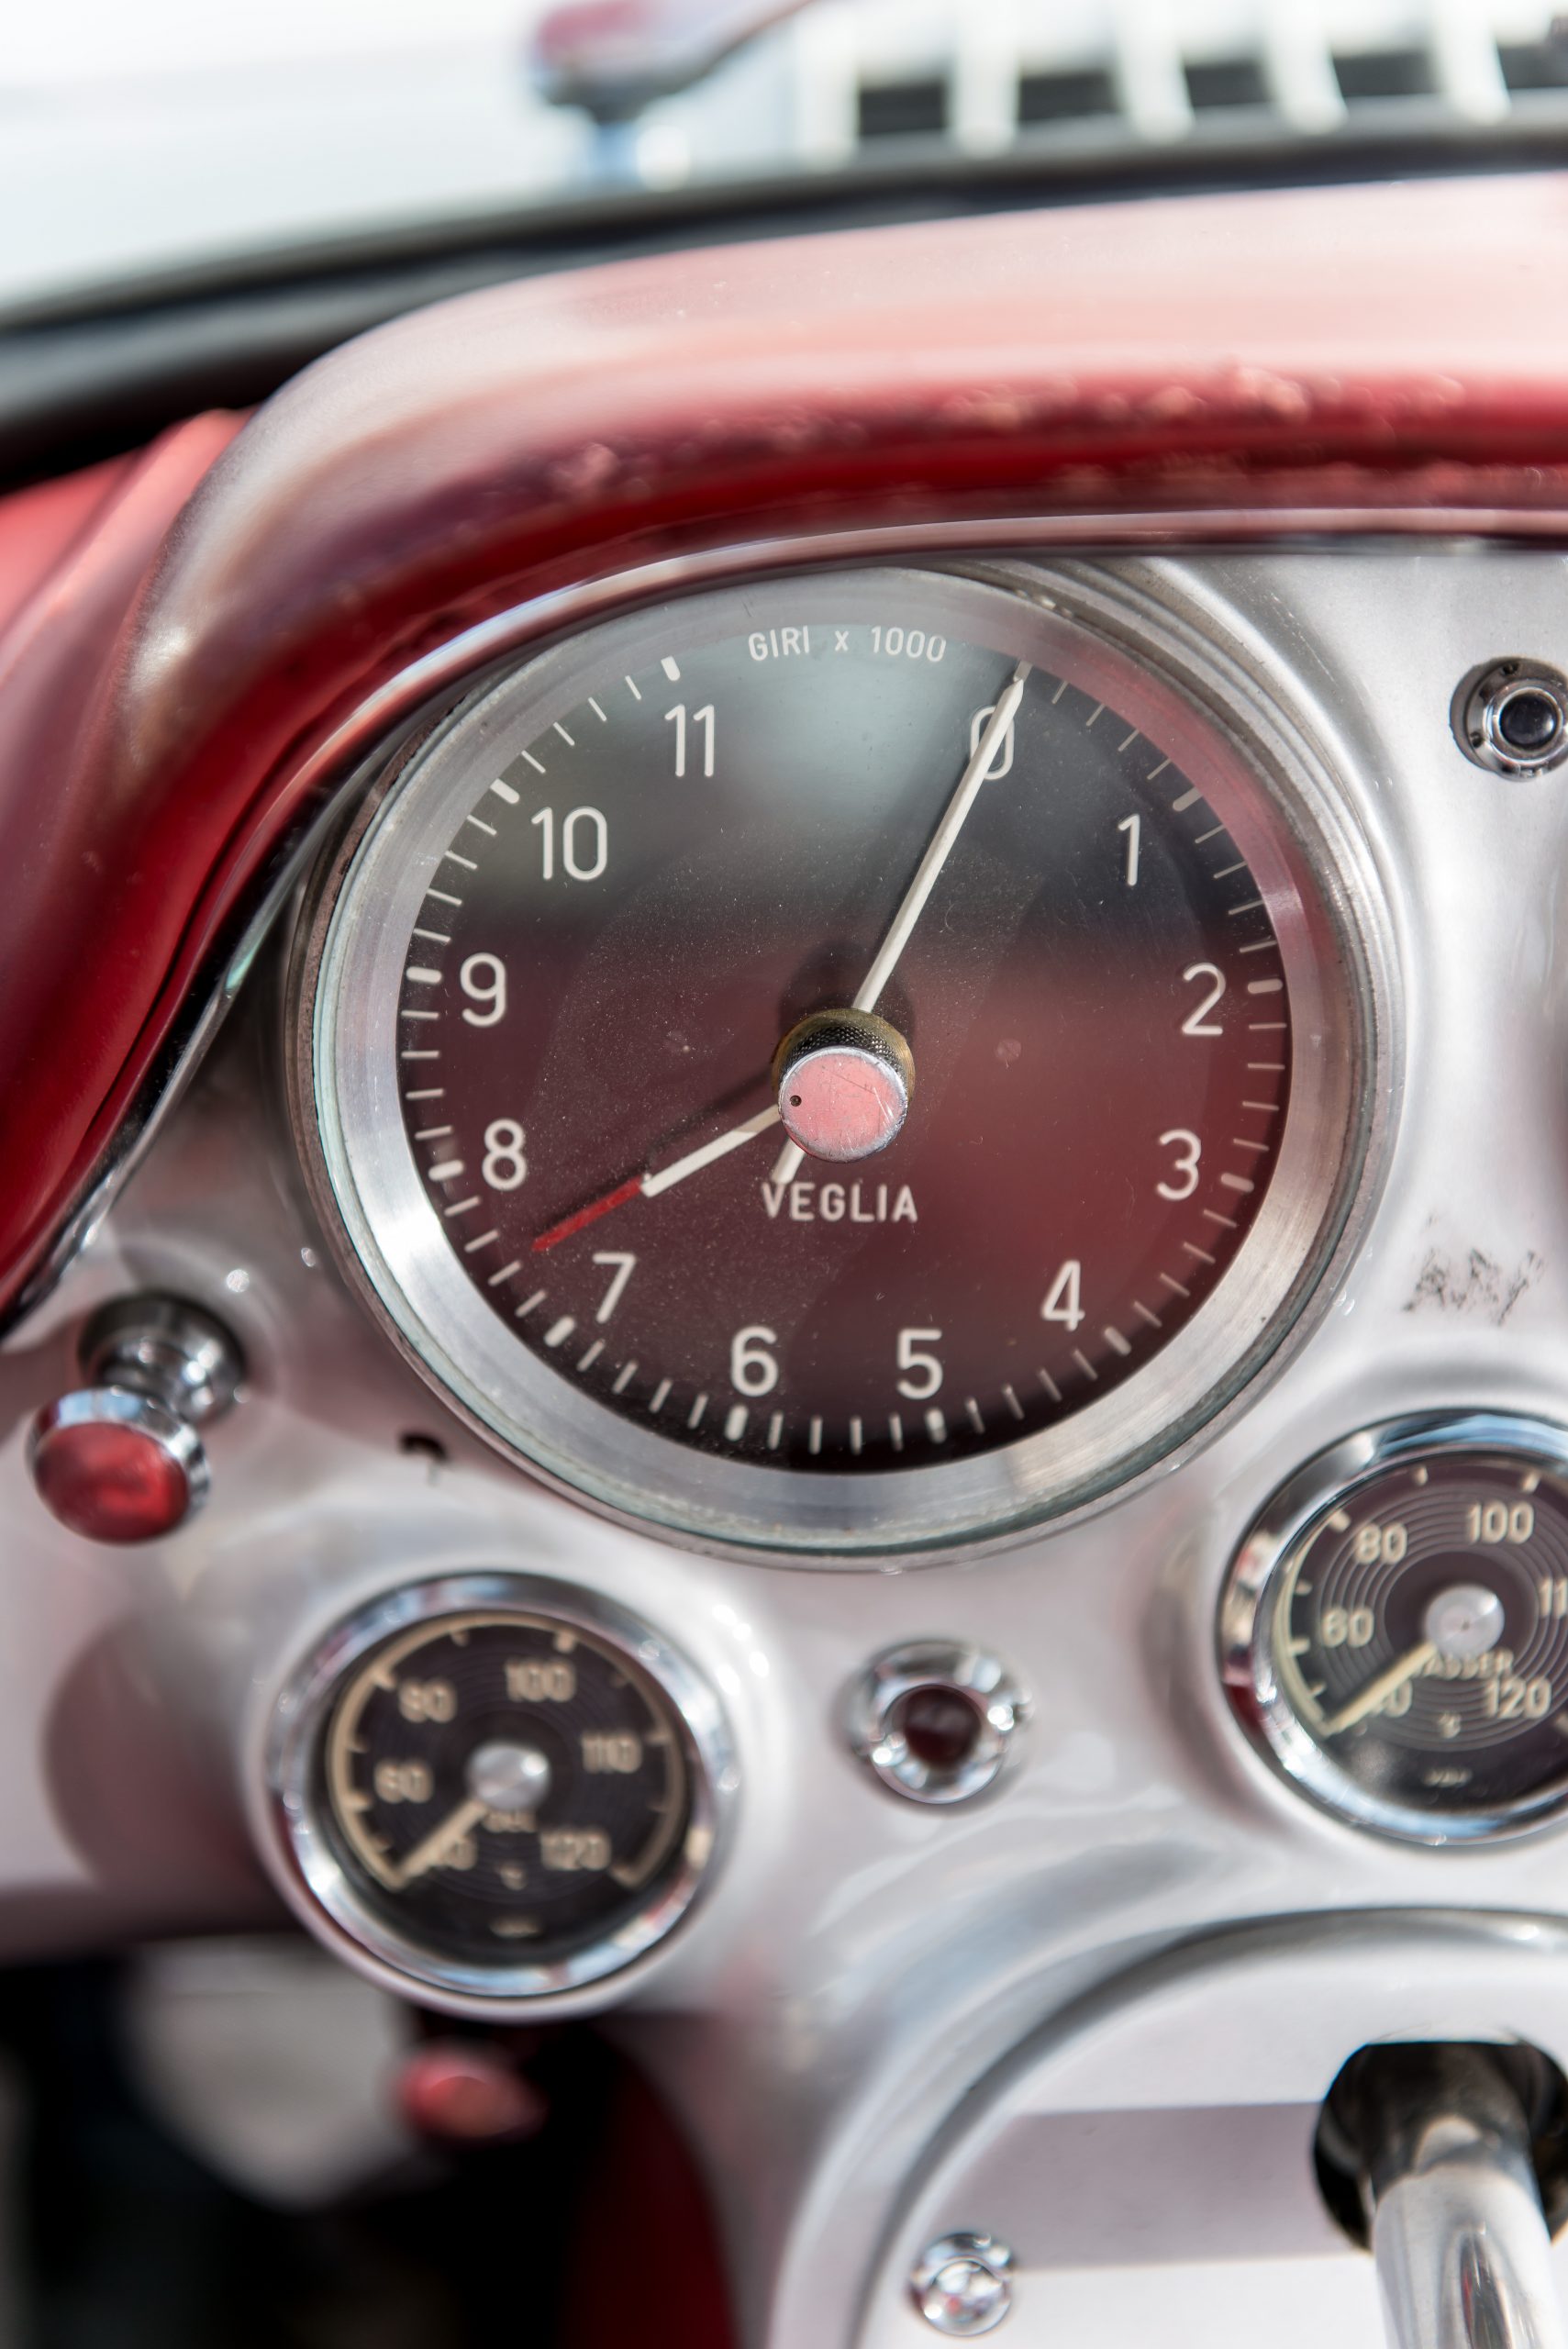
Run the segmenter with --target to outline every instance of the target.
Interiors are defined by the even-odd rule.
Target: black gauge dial
[[[675,1709],[629,1655],[573,1622],[513,1610],[467,1612],[428,1622],[375,1648],[361,1661],[338,1695],[320,1749],[316,1803],[362,1901],[414,1946],[479,1967],[548,1966],[610,1939],[630,1920],[642,1919],[687,1853],[692,1791],[686,1743]]]
[[[996,1445],[1077,1410],[1130,1378],[1194,1314],[1234,1257],[1268,1187],[1290,1092],[1290,1004],[1259,880],[1201,786],[1126,715],[1044,666],[1028,666],[1013,715],[900,952],[884,951],[994,710],[1020,665],[994,645],[942,635],[890,590],[887,623],[851,617],[733,632],[586,679],[581,698],[542,731],[496,716],[484,781],[435,865],[402,977],[402,1108],[409,1142],[468,1279],[528,1348],[605,1405],[679,1443],[771,1464],[865,1474]],[[843,1161],[790,1151],[779,1110],[805,1110],[808,1083],[875,1083],[879,1050],[907,1109],[882,1145]],[[777,1074],[784,1041],[824,1015],[842,1016],[844,1046],[794,1080]]]
[[[1216,1406],[1304,1300],[1348,1174],[1363,1058],[1354,962],[1314,886],[1302,801],[1287,817],[1220,725],[1123,646],[1000,586],[891,570],[770,582],[635,614],[555,648],[456,710],[396,776],[328,885],[312,966],[311,1090],[328,1179],[359,1262],[425,1364],[488,1427],[579,1486],[693,1530],[832,1550],[932,1540],[1105,1484],[1118,1458],[1154,1456]]]
[[[1274,1557],[1261,1600],[1247,1679],[1232,1670],[1233,1693],[1245,1687],[1244,1714],[1269,1731],[1275,1754],[1309,1790],[1366,1823],[1432,1841],[1497,1831],[1545,1815],[1568,1798],[1568,1465],[1554,1431],[1522,1429],[1513,1442],[1490,1442],[1474,1423],[1433,1442],[1428,1431],[1383,1445],[1376,1470],[1324,1499]]]

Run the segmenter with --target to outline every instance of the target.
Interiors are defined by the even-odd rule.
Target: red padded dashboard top
[[[1397,530],[1568,540],[1568,319],[1555,295],[1568,243],[1568,177],[1543,175],[1140,202],[726,247],[544,278],[467,296],[388,325],[317,362],[249,420],[197,417],[142,454],[0,505],[0,1315],[25,1306],[159,1096],[212,987],[293,845],[384,729],[498,639],[496,614],[645,564],[719,571],[725,548],[800,562],[848,550],[1006,542],[1087,548]]]

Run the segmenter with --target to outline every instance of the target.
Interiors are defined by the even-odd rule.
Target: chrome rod
[[[1406,2106],[1367,2176],[1373,2247],[1390,2349],[1568,2349],[1526,2116],[1517,2096],[1482,2051],[1453,2049],[1435,2078],[1430,2101]]]

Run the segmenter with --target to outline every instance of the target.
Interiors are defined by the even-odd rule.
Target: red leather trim
[[[560,2336],[574,2349],[738,2349],[711,2200],[687,2145],[662,2101],[629,2065],[622,2076],[567,2254]]]
[[[137,461],[121,457],[61,479],[40,484],[0,502],[0,630],[9,625]]]
[[[231,422],[200,419],[150,451],[0,641],[0,1080],[9,1134],[0,1163],[0,1304],[17,1297],[157,1063],[195,974],[234,921],[300,805],[304,763],[367,694],[416,654],[521,597],[662,554],[780,532],[916,521],[984,522],[996,516],[1096,517],[1111,543],[1133,514],[1165,516],[1174,539],[1218,514],[1416,529],[1473,514],[1477,529],[1568,535],[1568,320],[1554,295],[1568,242],[1568,179],[1540,177],[1135,204],[807,239],[662,258],[484,292],[384,328],[316,365],[267,406],[220,458]]]
[[[161,796],[161,777],[112,752],[126,636],[175,517],[239,428],[239,419],[213,416],[177,429],[138,458],[108,464],[0,506],[0,540],[11,575],[32,583],[0,637],[0,1100],[5,1106],[5,1147],[0,1152],[0,1308],[10,1302],[113,1137],[116,1103],[128,1099],[160,1038],[148,1025],[159,982],[147,960],[150,930],[179,924],[191,908],[172,902],[182,881],[150,860],[143,846],[143,819]]]

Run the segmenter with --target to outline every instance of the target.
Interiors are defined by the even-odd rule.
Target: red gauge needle
[[[780,1121],[780,1109],[774,1104],[662,1168],[645,1171],[631,1177],[539,1235],[532,1243],[532,1252],[545,1252],[636,1197],[654,1197],[741,1146]]]

